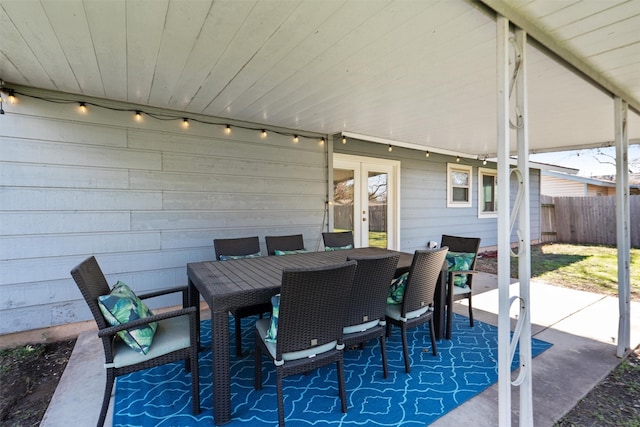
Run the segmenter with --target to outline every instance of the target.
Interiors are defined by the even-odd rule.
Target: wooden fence
[[[383,232],[387,231],[387,220],[386,216],[387,208],[387,204],[381,205],[373,205],[369,206],[369,212],[368,214],[370,231],[374,231]],[[353,204],[347,205],[334,205],[334,228],[350,230],[353,226]]]
[[[617,238],[616,233],[616,203],[615,196],[586,197],[552,197],[542,195],[541,200],[541,219],[542,241],[547,242],[616,245]],[[640,196],[634,195],[629,197],[630,205],[630,219],[629,224],[632,247],[640,247]]]

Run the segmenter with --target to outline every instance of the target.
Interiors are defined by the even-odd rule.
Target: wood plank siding
[[[303,233],[306,246],[313,251],[320,245],[327,189],[327,146],[318,144],[319,136],[293,143],[291,137],[271,132],[263,139],[258,131],[233,127],[230,136],[224,132],[224,127],[193,122],[185,131],[178,120],[163,122],[147,117],[140,123],[134,121],[132,112],[112,111],[90,106],[87,115],[78,114],[77,104],[54,104],[23,97],[2,119],[0,133],[0,334],[90,319],[90,314],[69,274],[70,269],[89,255],[95,254],[110,283],[121,280],[141,292],[186,284],[186,263],[214,259],[212,239],[258,235],[264,250],[264,235]],[[178,304],[177,300],[159,300],[155,306]]]
[[[231,134],[225,134],[225,126],[192,122],[188,130],[180,127],[180,120],[162,121],[145,116],[142,122],[133,121],[134,105],[113,103],[114,107],[133,110],[117,111],[90,106],[86,115],[78,114],[77,103],[55,104],[23,96],[2,118],[0,135],[0,335],[90,319],[90,313],[68,271],[90,254],[96,256],[111,284],[120,279],[141,293],[186,283],[186,263],[214,259],[212,239],[258,235],[265,255],[264,235],[302,233],[308,250],[322,249],[321,232],[326,230],[329,144],[319,145],[319,134],[293,143],[291,136],[270,132],[265,139],[259,135],[260,124],[231,123]],[[478,217],[478,160],[462,159],[473,167],[472,208],[446,208],[446,165],[456,158],[433,153],[426,159],[423,152],[397,147],[390,154],[385,145],[349,139],[347,145],[334,144],[335,152],[401,161],[401,250],[412,252],[445,233],[482,237],[482,246],[497,245],[497,219]],[[532,241],[540,238],[539,171],[531,171]],[[163,299],[155,302],[152,307],[178,304],[178,300]],[[42,92],[43,96],[65,97],[58,93]],[[157,109],[158,114],[173,112]],[[238,125],[255,127],[246,130]]]

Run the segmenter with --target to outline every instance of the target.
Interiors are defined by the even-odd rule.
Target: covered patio
[[[612,338],[609,333],[615,326],[615,320],[601,315],[616,308],[617,302],[615,298],[575,290],[559,288],[539,283],[533,283],[534,302],[532,314],[533,336],[554,345],[534,359],[534,381],[533,385],[534,407],[533,423],[537,426],[550,426],[575,406],[585,394],[602,380],[619,361],[612,350]],[[99,398],[88,401],[83,396],[99,396],[102,392],[103,371],[100,343],[93,331],[81,333],[68,366],[41,425],[45,427],[61,425],[71,412],[79,425],[95,425],[100,407]],[[497,383],[486,390],[430,424],[436,427],[467,423],[471,418],[478,427],[492,427],[498,424],[498,415],[495,409],[498,396],[498,387]],[[497,276],[485,273],[477,275],[475,306],[477,319],[488,324],[497,325]],[[640,345],[640,304],[633,302],[632,307],[632,346]],[[466,307],[459,305],[455,312],[466,315]],[[517,282],[511,285],[513,293],[517,293]],[[112,420],[113,401],[107,420]],[[348,411],[357,411],[354,406]]]
[[[388,247],[411,253],[448,232],[478,237],[499,252],[499,272],[495,282],[499,316],[500,346],[500,393],[485,410],[500,418],[492,424],[510,425],[513,405],[522,425],[530,425],[547,390],[535,390],[537,367],[525,358],[519,406],[512,403],[509,366],[511,288],[508,268],[510,246],[519,247],[518,333],[525,344],[535,322],[537,295],[530,292],[528,247],[539,238],[539,174],[528,162],[529,153],[616,145],[617,153],[617,208],[620,299],[606,310],[606,339],[617,347],[603,346],[599,357],[622,357],[632,346],[632,313],[629,292],[629,223],[627,147],[640,141],[640,1],[464,1],[407,0],[265,1],[24,1],[0,0],[0,152],[2,187],[0,194],[0,335],[79,322],[91,317],[68,273],[71,267],[92,253],[99,257],[109,280],[124,280],[140,290],[151,291],[184,284],[186,263],[211,260],[211,238],[256,235],[303,233],[310,248],[319,248],[322,232],[333,229],[334,162],[350,157],[395,161],[398,189],[394,201],[394,223]],[[450,169],[459,167],[474,177],[464,206],[448,203]],[[481,215],[482,189],[475,185],[486,174],[497,179],[497,206],[512,207]],[[178,303],[166,298],[159,307]]]

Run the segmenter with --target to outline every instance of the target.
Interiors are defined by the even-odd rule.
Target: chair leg
[[[278,404],[277,402],[278,408],[278,419],[280,427],[284,427],[285,424],[284,413],[283,386],[283,376],[280,369],[276,368],[277,396]]]
[[[408,348],[407,337],[406,324],[403,323],[401,327],[402,342],[403,348],[403,352],[405,365],[405,369],[406,373],[410,373],[410,368],[409,357]]]
[[[99,415],[99,419],[97,425],[99,427],[103,426],[105,421],[111,397],[113,387],[115,380],[115,376],[113,368],[106,369],[106,381],[105,388],[101,410]]]
[[[198,350],[198,344],[196,343],[192,348],[190,360],[190,369],[192,380],[192,410],[194,415],[198,415],[200,412],[200,398],[199,375]]]
[[[386,336],[388,339],[391,335],[391,326],[390,322],[387,322],[386,327]]]
[[[429,320],[429,325],[431,338],[432,350],[432,355],[437,356],[436,338],[435,333],[435,329],[433,319]]]
[[[472,296],[473,295],[469,294],[468,301],[468,308],[469,312],[470,326],[472,327],[474,326],[474,322],[472,308]]]
[[[238,357],[242,357],[241,328],[241,318],[236,316],[235,319],[235,346],[236,356]]]
[[[380,343],[382,359],[383,375],[386,380],[388,377],[388,368],[386,350],[386,341],[384,335],[384,334],[380,337]]]
[[[342,413],[347,413],[346,393],[345,388],[344,365],[343,360],[341,357],[336,363],[337,367],[339,394],[341,401],[341,405]]]

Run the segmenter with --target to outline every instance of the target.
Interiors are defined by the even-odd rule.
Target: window
[[[493,169],[479,168],[478,173],[478,218],[493,218],[497,217],[497,171]]]
[[[454,164],[447,164],[447,207],[471,207],[472,205],[471,197],[472,173],[472,167],[470,166]]]

